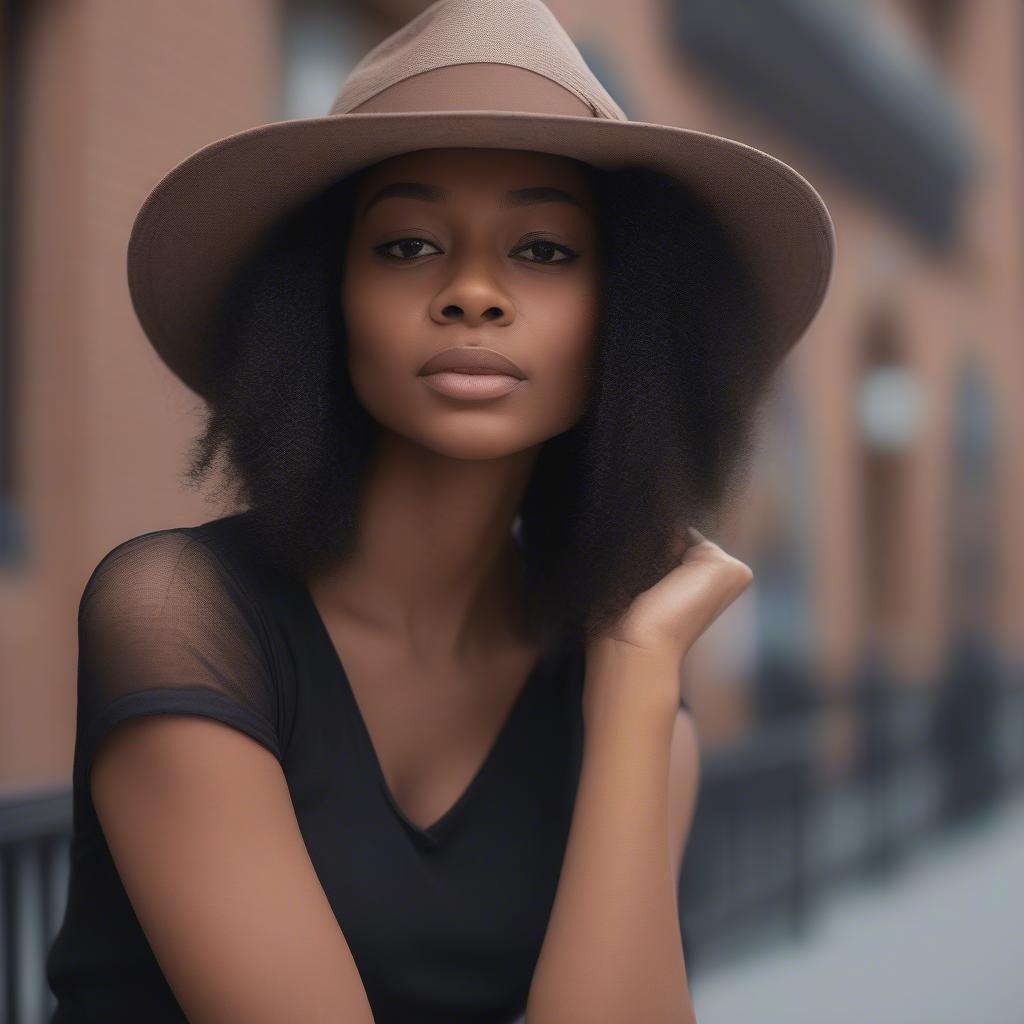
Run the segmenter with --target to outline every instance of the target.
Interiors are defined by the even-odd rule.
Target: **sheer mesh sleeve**
[[[99,740],[116,724],[131,717],[162,713],[199,715],[222,721],[261,742],[281,761],[277,694],[271,662],[261,635],[260,621],[249,596],[214,549],[181,531],[165,530],[142,535],[121,543],[104,556],[88,580],[80,602],[78,618],[78,725],[75,776],[85,783]]]

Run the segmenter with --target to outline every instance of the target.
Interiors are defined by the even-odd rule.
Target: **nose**
[[[489,321],[499,319],[503,316],[503,310],[496,306],[490,306],[483,310],[478,316],[474,318],[471,311],[468,317],[464,307],[456,304],[447,304],[441,311],[444,318],[451,320],[473,319]]]
[[[438,323],[462,322],[468,325],[485,322],[492,323],[509,323],[514,317],[512,301],[494,279],[487,275],[464,272],[453,278],[435,297],[431,305],[431,317]]]

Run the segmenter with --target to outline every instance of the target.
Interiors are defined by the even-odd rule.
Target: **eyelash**
[[[576,260],[580,254],[567,246],[547,240],[535,240],[519,247],[515,252],[531,249],[540,246],[550,246],[566,254],[566,258],[552,261],[528,260],[526,262],[543,266],[562,265],[568,264]],[[414,262],[419,259],[419,255],[409,258],[405,258],[388,254],[387,250],[404,242],[424,242],[437,248],[439,247],[425,239],[413,237],[404,237],[374,247],[374,252],[384,259],[396,262]]]

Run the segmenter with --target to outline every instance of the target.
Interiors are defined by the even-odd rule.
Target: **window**
[[[391,31],[388,26],[360,11],[351,3],[325,2],[321,0],[288,0],[284,5],[281,46],[281,95],[279,99],[280,118],[287,119],[326,116],[347,76],[367,52]]]

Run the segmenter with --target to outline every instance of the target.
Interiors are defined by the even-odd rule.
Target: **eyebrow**
[[[372,206],[386,198],[394,197],[413,198],[436,203],[443,203],[449,198],[449,192],[442,187],[423,183],[400,181],[385,186],[371,196],[363,206],[361,211],[364,215]],[[548,186],[531,187],[509,190],[498,203],[501,208],[517,207],[550,202],[563,202],[583,208],[583,203],[573,195],[561,189]]]

